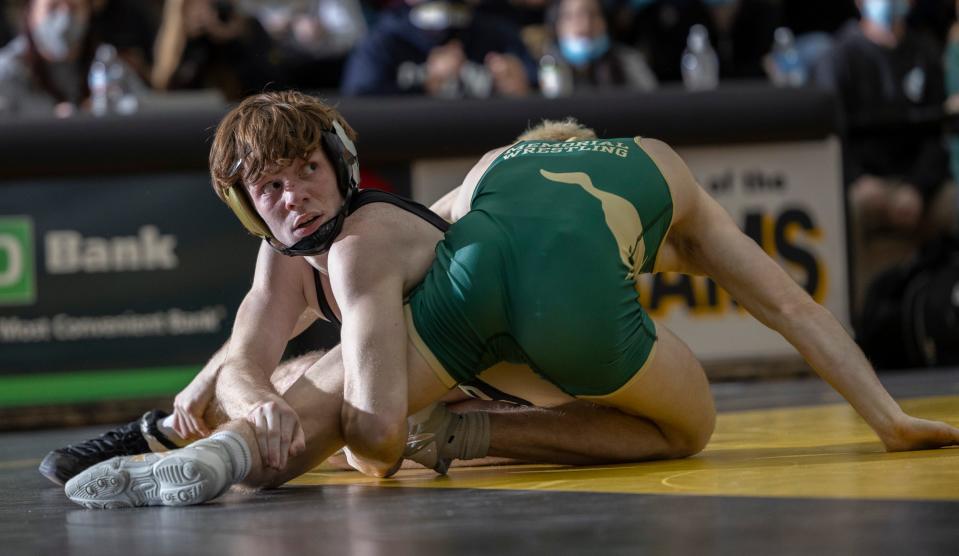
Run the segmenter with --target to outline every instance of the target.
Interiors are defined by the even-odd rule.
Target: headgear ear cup
[[[243,192],[238,190],[238,185],[233,185],[223,190],[223,198],[226,203],[236,215],[246,229],[254,235],[264,239],[272,239],[272,234],[266,224],[251,205],[249,200]]]
[[[351,156],[350,165],[350,170],[353,186],[359,185],[360,177],[357,150],[352,140],[350,139],[341,125],[337,120],[333,120],[332,124],[335,134]]]

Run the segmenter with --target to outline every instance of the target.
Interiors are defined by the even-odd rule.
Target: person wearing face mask
[[[548,15],[556,41],[555,49],[559,59],[563,60],[571,70],[574,90],[620,86],[641,90],[651,90],[657,87],[657,79],[638,50],[612,41],[610,35],[605,14],[599,0],[559,0],[552,7]]]
[[[22,32],[0,50],[0,115],[54,114],[59,117],[65,117],[86,106],[89,95],[87,76],[94,52],[99,43],[97,23],[90,0],[30,0],[24,10]]]
[[[521,38],[519,29],[509,21],[474,9],[464,2],[456,0],[407,0],[406,5],[381,14],[365,39],[359,43],[347,61],[339,91],[346,96],[375,95],[422,94],[439,97],[525,96],[536,83],[536,68]]]
[[[912,243],[944,232],[954,217],[941,211],[945,208],[939,196],[948,194],[948,160],[939,128],[914,124],[931,110],[939,110],[946,99],[941,54],[933,40],[908,28],[906,18],[910,10],[910,0],[859,0],[860,20],[848,22],[837,34],[833,51],[822,59],[816,68],[815,76],[817,83],[835,91],[840,102],[846,126],[843,145],[844,179],[853,220],[853,231],[861,254],[876,239],[894,239]],[[863,285],[869,277],[862,266],[866,258],[859,254],[857,264]]]

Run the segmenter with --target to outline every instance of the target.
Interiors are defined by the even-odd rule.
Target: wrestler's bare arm
[[[182,439],[191,439],[207,436],[210,432],[209,425],[204,419],[204,415],[213,396],[219,371],[226,356],[229,344],[229,338],[214,354],[189,384],[176,395],[173,405],[173,416],[172,427]],[[289,339],[299,335],[315,322],[319,317],[315,310],[307,308],[300,316]]]
[[[701,270],[713,278],[762,323],[783,335],[803,356],[816,372],[843,396],[877,433],[889,450],[909,449],[959,442],[959,431],[940,423],[930,425],[933,430],[917,430],[927,428],[925,423],[907,416],[884,388],[862,352],[842,326],[829,311],[817,303],[777,264],[747,236],[741,232],[727,212],[697,184],[685,164],[673,151],[661,143],[649,145],[644,139],[644,146],[661,168],[670,168],[666,172],[674,198],[686,206],[673,224],[672,236],[679,267]]]
[[[480,159],[470,170],[462,183],[433,204],[430,208],[436,213],[449,222],[455,222],[464,216],[470,209],[471,200],[477,184],[491,164],[507,147],[501,147],[485,153]]]
[[[335,244],[329,255],[330,267],[338,270],[331,274],[331,286],[342,312],[341,346],[344,369],[344,401],[341,415],[344,439],[356,456],[388,465],[400,459],[406,437],[407,391],[406,329],[403,315],[404,249],[397,249],[395,232],[383,223],[367,220],[363,234],[346,236]]]
[[[212,389],[214,385],[220,369],[225,359],[230,341],[229,337],[224,343],[214,354],[208,361],[194,379],[194,381],[207,385]],[[308,307],[302,312],[293,329],[288,340],[291,340],[303,332],[313,324],[319,317],[313,309]]]
[[[247,418],[255,429],[265,464],[272,467],[282,467],[291,451],[295,452],[303,449],[303,434],[296,415],[286,402],[275,392],[269,380],[270,374],[279,362],[287,342],[297,322],[307,307],[305,283],[312,274],[304,260],[284,257],[264,244],[259,252],[253,284],[238,311],[226,356],[217,381],[216,394],[229,418]]]

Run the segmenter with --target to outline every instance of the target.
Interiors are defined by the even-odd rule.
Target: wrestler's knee
[[[702,451],[708,443],[714,431],[716,414],[714,410],[705,411],[681,427],[671,428],[662,427],[667,435],[672,451],[671,457],[680,458],[692,456]]]
[[[354,453],[362,458],[382,462],[396,461],[400,456],[406,439],[407,429],[405,417],[383,416],[362,411],[345,405],[341,414],[344,440]]]

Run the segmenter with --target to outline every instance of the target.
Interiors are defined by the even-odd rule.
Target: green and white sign
[[[36,296],[36,278],[35,274],[33,224],[31,218],[23,216],[0,216],[0,305],[25,305],[34,303]]]

